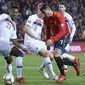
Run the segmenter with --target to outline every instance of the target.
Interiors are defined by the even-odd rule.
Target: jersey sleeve
[[[76,27],[74,21],[72,17],[69,17],[68,23],[71,28],[70,38],[71,37],[72,39],[75,33],[76,29]]]
[[[7,19],[5,18],[10,18],[10,16],[6,14],[1,14],[0,17],[0,21]]]
[[[56,36],[55,35],[52,39],[51,37],[52,42],[58,41],[65,33],[65,29],[66,25],[65,22],[66,24],[64,16],[58,12],[57,14],[56,12],[56,19],[58,23],[56,24],[58,24],[58,28],[55,29],[59,29],[58,35],[57,33]]]
[[[32,26],[34,20],[32,16],[29,16],[29,17],[26,23],[27,25]]]
[[[65,33],[66,32],[62,29],[63,30],[60,30],[58,34],[52,38],[51,39],[53,43],[56,41],[58,41]]]

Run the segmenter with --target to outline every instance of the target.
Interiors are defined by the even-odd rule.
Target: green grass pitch
[[[55,80],[49,80],[45,79],[43,75],[38,70],[38,68],[41,64],[43,60],[44,59],[38,56],[30,55],[25,55],[23,61],[24,65],[23,66],[23,76],[28,83],[24,84],[21,85],[84,85],[85,85],[85,76],[83,76],[83,74],[85,71],[85,58],[83,57],[83,53],[72,53],[72,55],[77,56],[79,56],[81,65],[81,72],[80,76],[77,76],[75,71],[74,68],[69,66],[68,69],[69,67],[69,71],[65,74],[67,75],[67,79],[62,83],[59,84],[55,83]],[[2,56],[0,56],[0,85],[5,85],[3,82],[3,78],[2,80],[4,73],[5,75],[6,70],[5,72],[5,62]],[[56,74],[59,75],[59,71],[55,62],[56,61],[52,61],[53,67]],[[16,75],[15,60],[17,58],[13,57],[13,74],[16,79]],[[20,85],[19,83],[13,83],[13,85]]]

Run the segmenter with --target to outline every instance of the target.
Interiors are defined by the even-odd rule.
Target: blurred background
[[[77,30],[74,37],[73,41],[76,42],[76,41],[78,42],[82,41],[80,42],[84,42],[85,40],[85,0],[0,0],[0,13],[8,13],[8,9],[13,5],[15,5],[19,7],[20,11],[20,15],[17,19],[17,32],[18,40],[23,41],[24,35],[23,29],[26,21],[28,17],[32,14],[38,13],[37,12],[37,6],[40,2],[44,2],[49,3],[50,7],[54,10],[58,10],[58,3],[61,1],[65,1],[67,4],[67,12],[72,15],[73,18],[75,22]],[[43,36],[44,39],[45,36]],[[44,35],[44,33],[42,34]]]

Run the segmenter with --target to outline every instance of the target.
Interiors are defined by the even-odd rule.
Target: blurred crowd
[[[37,5],[41,2],[49,3],[50,7],[54,10],[58,10],[58,3],[61,1],[62,1],[62,0],[4,0],[0,0],[0,13],[4,13],[3,12],[7,13],[10,11],[8,11],[11,6],[16,5],[19,7],[20,11],[20,16],[18,17],[17,24],[17,30],[18,28],[17,33],[18,39],[23,39],[24,34],[23,29],[26,21],[29,16],[29,15],[33,14],[37,12]],[[74,39],[80,39],[85,38],[85,37],[82,37],[85,32],[85,0],[64,0],[63,1],[65,1],[67,4],[67,12],[71,14],[72,15],[76,25],[77,30],[75,34]]]

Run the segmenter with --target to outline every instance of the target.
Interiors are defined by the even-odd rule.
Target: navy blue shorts
[[[61,50],[62,54],[65,53],[66,53],[65,46],[66,48],[66,46],[69,42],[70,38],[70,34],[66,34],[68,35],[65,35],[57,41],[55,42],[54,43],[54,49],[57,48]]]

